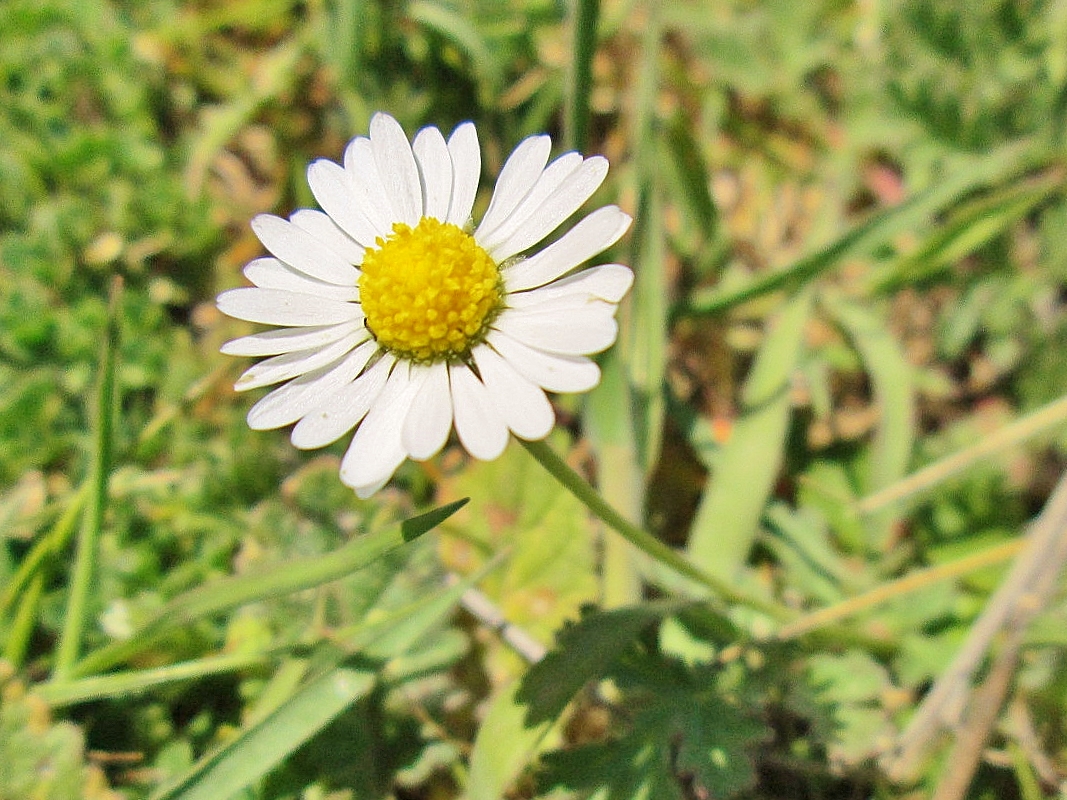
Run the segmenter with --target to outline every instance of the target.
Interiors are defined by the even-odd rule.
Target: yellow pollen
[[[391,236],[375,240],[377,247],[366,250],[359,280],[360,300],[368,328],[382,346],[400,356],[422,362],[462,359],[468,355],[472,347],[483,339],[492,320],[502,307],[503,290],[499,268],[471,236],[457,226],[426,217],[413,228],[403,223],[394,223]]]

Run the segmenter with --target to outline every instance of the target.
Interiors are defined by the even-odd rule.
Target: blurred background
[[[1064,468],[1067,443],[1067,163],[1067,4],[1061,0],[768,0],[566,3],[561,0],[143,0],[2,0],[0,25],[0,798],[336,798],[667,798],[1058,797],[1067,771],[1067,608],[1054,586],[1061,558],[1050,544],[1048,586],[1020,640],[991,642],[956,689],[959,708],[990,708],[990,720],[963,715],[956,735],[932,737],[910,756],[901,733],[982,615]],[[478,218],[503,159],[525,135],[550,132],[556,148],[606,154],[613,171],[591,205],[618,202],[637,222],[611,254],[638,274],[615,351],[603,358],[604,381],[589,398],[555,398],[560,425],[549,443],[626,515],[758,603],[707,597],[606,533],[515,444],[495,463],[469,463],[458,446],[423,464],[406,463],[388,489],[361,502],[336,477],[344,441],[318,452],[297,452],[284,432],[250,432],[243,419],[254,398],[231,391],[246,362],[217,354],[220,344],[254,328],[219,315],[213,296],[243,282],[240,267],[263,252],[247,223],[254,214],[314,206],[304,171],[314,157],[337,159],[378,109],[394,114],[408,131],[475,120],[484,152]],[[172,598],[228,575],[328,554],[358,535],[463,496],[472,502],[435,531],[351,577],[284,597],[245,604],[145,639],[143,626]],[[98,555],[81,652],[134,640],[134,651],[79,676],[118,675],[112,683],[74,685],[53,671],[69,598],[74,533],[95,518]],[[248,732],[280,708],[298,714],[328,649],[374,678],[330,717],[299,731],[275,724],[273,757],[258,756]],[[469,578],[499,613],[552,653],[535,668],[446,588]],[[227,764],[261,765],[224,792],[200,758],[229,746]],[[414,620],[414,632],[390,638],[367,628],[377,620]],[[1005,681],[971,693],[1000,664]],[[969,731],[980,738],[967,754],[953,749]]]

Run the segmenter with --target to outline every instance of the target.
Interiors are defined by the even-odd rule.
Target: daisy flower
[[[280,384],[252,406],[247,419],[252,429],[272,429],[295,423],[290,439],[297,448],[321,448],[356,429],[339,469],[342,481],[366,498],[382,487],[405,459],[426,460],[443,448],[453,426],[464,449],[485,461],[501,455],[511,433],[530,441],[546,437],[556,421],[546,392],[585,392],[597,384],[601,373],[589,356],[610,347],[617,335],[616,306],[632,284],[632,270],[616,263],[574,270],[619,240],[632,220],[616,206],[601,207],[550,244],[532,252],[593,194],[607,175],[607,160],[569,152],[549,162],[550,137],[541,135],[523,140],[504,164],[486,213],[476,228],[470,222],[482,166],[475,125],[464,122],[446,139],[436,127],[422,128],[410,143],[397,120],[381,112],[372,118],[368,137],[356,137],[345,150],[343,165],[319,159],[308,167],[309,187],[322,210],[300,209],[287,219],[265,214],[252,219],[252,228],[271,256],[250,261],[243,273],[254,286],[225,291],[216,299],[220,310],[231,317],[277,327],[228,342],[221,351],[237,356],[268,356],[239,377],[238,391]]]

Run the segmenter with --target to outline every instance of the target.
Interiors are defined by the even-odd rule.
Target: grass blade
[[[209,615],[221,613],[245,604],[310,588],[347,576],[419,536],[444,521],[468,501],[462,499],[381,531],[361,536],[333,552],[322,556],[292,561],[283,569],[273,568],[215,581],[175,597],[130,640],[109,645],[87,657],[77,664],[74,675],[83,676],[105,669],[130,658],[173,629]]]
[[[527,719],[528,707],[516,697],[523,687],[522,680],[517,680],[501,688],[489,702],[488,709],[473,745],[466,794],[467,800],[494,800],[505,796],[512,783],[540,749],[544,748],[546,739],[556,721],[547,719],[530,725]]]
[[[0,616],[5,615],[26,588],[45,569],[47,564],[65,549],[74,533],[75,527],[83,511],[89,496],[90,484],[86,480],[69,499],[67,507],[46,536],[40,538],[19,565],[12,579],[0,589]]]
[[[1013,183],[990,194],[973,200],[954,209],[950,220],[916,251],[899,260],[891,267],[877,272],[872,282],[872,292],[887,293],[896,290],[909,283],[921,282],[946,270],[960,259],[971,253],[1031,212],[1050,197],[1063,189],[1064,177],[1060,170],[1053,170],[1039,177]]]
[[[899,345],[887,329],[884,323],[859,305],[842,301],[831,301],[826,304],[859,353],[872,384],[874,399],[880,415],[868,456],[867,485],[868,491],[876,491],[899,481],[905,474],[910,462],[915,440],[916,400],[912,370]],[[881,553],[891,533],[893,513],[873,517],[867,544]]]
[[[498,57],[481,33],[468,17],[443,5],[419,0],[407,7],[407,14],[412,20],[437,33],[466,56],[472,69],[479,77],[480,100],[490,102],[494,94],[498,93],[504,80]]]
[[[1026,440],[1067,422],[1067,395],[1052,402],[996,432],[987,436],[975,444],[929,465],[899,481],[865,497],[857,503],[857,510],[864,515],[874,514],[885,508],[922,495],[943,482],[968,468]]]
[[[34,692],[52,707],[56,707],[111,697],[127,697],[160,686],[263,666],[268,661],[265,656],[258,654],[227,654],[148,669],[98,676],[65,682],[52,682],[35,687]]]
[[[676,309],[675,314],[682,316],[696,316],[720,314],[736,306],[778,290],[794,290],[835,267],[848,258],[867,253],[901,233],[917,228],[932,214],[970,192],[1015,173],[1025,166],[1025,161],[1016,150],[1001,153],[967,169],[959,169],[947,179],[895,207],[881,213],[846,233],[836,241],[784,269],[762,274],[743,286],[693,293],[689,301]]]
[[[107,502],[108,480],[111,468],[116,386],[116,365],[120,336],[121,319],[122,279],[117,276],[111,284],[106,332],[102,352],[94,422],[94,450],[90,476],[90,493],[87,507],[77,539],[66,612],[57,650],[54,672],[56,678],[62,679],[70,675],[80,652],[82,636],[90,613],[90,598],[96,567],[98,545]]]
[[[341,667],[308,683],[271,713],[220,749],[203,759],[169,788],[152,796],[152,800],[216,800],[229,797],[263,776],[360,698],[367,695],[376,683],[374,672]]]

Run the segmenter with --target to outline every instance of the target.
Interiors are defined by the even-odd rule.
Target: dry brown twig
[[[1039,517],[1030,525],[1027,534],[1028,544],[1018,556],[1004,581],[972,628],[959,653],[937,680],[891,751],[882,760],[882,765],[891,780],[902,782],[913,780],[934,739],[947,727],[957,732],[957,742],[935,796],[940,800],[962,797],[966,792],[986,741],[1009,689],[1025,631],[1030,622],[1046,605],[1067,560],[1067,477],[1064,473]],[[975,690],[973,679],[998,636],[1003,631],[1002,644],[984,683]]]

